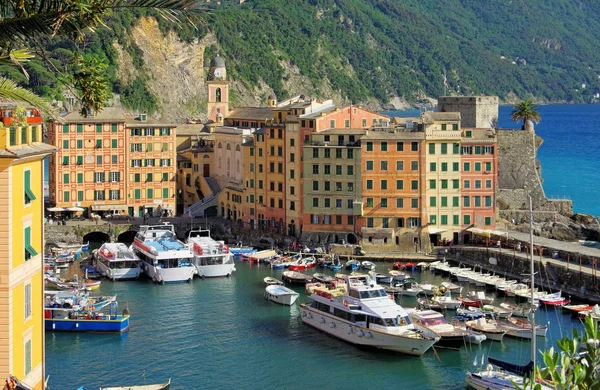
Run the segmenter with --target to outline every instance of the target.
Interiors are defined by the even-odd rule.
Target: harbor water
[[[414,389],[465,389],[465,371],[481,367],[482,359],[490,356],[524,364],[529,361],[529,341],[505,337],[503,342],[485,342],[480,345],[471,345],[459,351],[429,350],[421,359],[373,349],[361,349],[320,332],[302,323],[297,303],[291,307],[278,305],[264,299],[263,277],[268,276],[281,277],[281,271],[271,270],[268,266],[237,262],[237,270],[231,278],[196,279],[190,284],[157,285],[144,278],[134,281],[112,283],[104,279],[100,290],[101,294],[116,294],[122,311],[126,306],[131,314],[131,328],[123,334],[98,334],[46,333],[46,375],[50,376],[49,388],[64,390],[85,386],[89,390],[104,386],[120,386],[162,382],[172,377],[171,389],[223,389],[237,387],[248,389],[302,389],[326,386],[331,389],[369,389],[387,387]],[[555,345],[556,338],[571,334],[573,326],[581,328],[579,321],[563,314],[560,309],[539,308],[536,322],[550,325],[547,338],[538,337],[538,349],[545,349]],[[448,279],[425,271],[412,273],[417,280],[439,283]],[[406,297],[397,301],[406,307],[415,307],[416,298]],[[377,263],[377,270],[382,273],[392,268],[392,263]],[[302,286],[292,287],[300,293],[299,303],[308,301]],[[476,286],[466,284],[463,294],[469,289],[477,290]],[[505,299],[498,297],[493,304],[498,304]]]

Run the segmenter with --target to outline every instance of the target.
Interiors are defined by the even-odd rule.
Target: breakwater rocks
[[[590,215],[581,213],[570,216],[555,214],[544,221],[534,222],[533,229],[536,236],[571,242],[579,240],[592,241],[600,242],[600,217],[594,217]],[[521,221],[529,221],[529,219],[524,217],[520,220],[514,217],[508,220],[516,223],[508,225],[510,230],[519,231],[525,233],[529,233],[529,223],[518,223]]]

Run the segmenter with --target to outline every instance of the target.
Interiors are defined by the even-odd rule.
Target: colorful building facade
[[[43,137],[41,125],[22,127],[8,127],[0,126],[0,220],[0,233],[4,238],[0,247],[0,333],[0,352],[3,357],[0,361],[0,375],[4,378],[13,375],[34,389],[44,389],[44,370],[43,366],[44,352],[43,287],[44,218],[43,159],[54,152],[55,148],[41,142]]]

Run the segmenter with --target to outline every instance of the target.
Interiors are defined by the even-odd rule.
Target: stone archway
[[[111,236],[107,233],[98,231],[94,231],[84,235],[82,239],[83,243],[89,243],[89,251],[99,248],[103,243],[111,241]]]
[[[346,242],[349,244],[355,244],[359,241],[358,240],[357,236],[353,233],[348,233],[346,236]]]
[[[125,245],[130,245],[133,243],[135,236],[137,232],[129,230],[118,235],[117,242],[127,244]]]

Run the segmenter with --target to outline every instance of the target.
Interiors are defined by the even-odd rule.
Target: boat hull
[[[139,278],[140,272],[141,274],[141,269],[138,267],[133,268],[115,269],[110,268],[100,262],[97,262],[97,267],[102,275],[109,279],[114,281],[119,280],[135,279]]]
[[[465,343],[465,338],[461,335],[445,335],[441,334],[441,338],[435,345],[436,348],[448,349],[453,350],[460,350]]]
[[[190,281],[192,280],[195,270],[195,266],[189,266],[173,268],[159,268],[142,261],[140,264],[145,274],[155,282],[160,283],[178,283]]]
[[[429,339],[388,334],[361,327],[351,323],[315,310],[305,305],[300,305],[301,317],[303,322],[330,335],[356,345],[377,348],[405,354],[415,356],[421,356],[434,345],[437,339]]]
[[[265,292],[265,299],[283,305],[290,306],[294,304],[298,298],[299,294],[272,294],[268,292]]]
[[[59,319],[45,318],[45,329],[49,331],[59,331],[82,332],[97,332],[118,333],[126,331],[129,327],[129,315],[121,316],[123,315],[118,315],[116,320],[111,320],[64,319]]]
[[[235,267],[234,263],[230,263],[226,264],[214,265],[205,266],[195,265],[198,272],[198,276],[203,277],[201,278],[208,277],[219,277],[230,276],[235,271]]]

